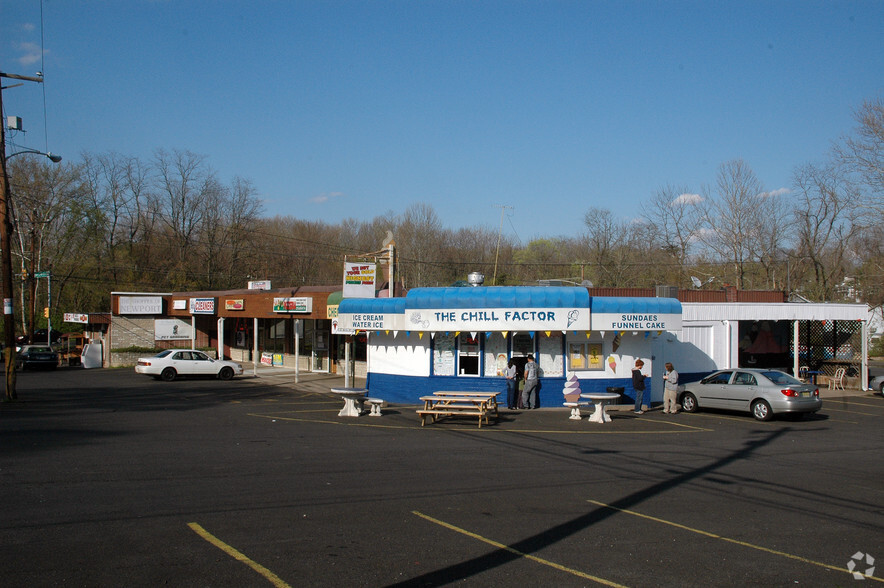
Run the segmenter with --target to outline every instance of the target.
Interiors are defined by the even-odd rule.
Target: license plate
[[[803,391],[802,393],[801,391],[801,397],[810,397],[811,393],[807,391]]]

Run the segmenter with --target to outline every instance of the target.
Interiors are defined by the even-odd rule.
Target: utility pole
[[[494,206],[501,208],[501,213],[497,245],[495,260],[494,271],[492,282],[492,286],[497,286],[496,281],[498,262],[503,220],[506,208],[513,209],[513,206],[499,205]]]
[[[2,170],[0,177],[0,250],[0,280],[3,302],[4,348],[3,353],[5,365],[5,401],[17,400],[16,386],[15,357],[16,350],[14,310],[14,298],[11,249],[11,235],[13,230],[10,212],[10,200],[11,196],[7,172],[7,163],[5,137],[5,120],[0,128],[0,166]],[[6,78],[43,83],[43,77],[32,77],[0,72],[0,80]],[[0,86],[0,113],[2,110],[2,86]]]

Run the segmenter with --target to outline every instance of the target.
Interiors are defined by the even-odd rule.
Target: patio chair
[[[839,388],[844,390],[844,381],[846,370],[845,368],[837,368],[834,375],[829,380],[829,389],[834,390]]]

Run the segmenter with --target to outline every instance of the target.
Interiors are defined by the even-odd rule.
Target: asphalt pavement
[[[339,418],[342,401],[328,393],[344,379],[322,374],[295,374],[279,368],[261,367],[231,381],[201,380],[154,381],[127,370],[63,370],[19,373],[19,401],[0,404],[0,541],[4,547],[3,584],[10,586],[439,586],[457,584],[480,586],[616,586],[853,585],[884,553],[884,460],[880,459],[884,397],[856,390],[824,394],[823,411],[807,419],[781,418],[762,423],[746,415],[721,411],[671,415],[615,411],[609,425],[570,420],[565,408],[503,412],[480,430],[473,418],[447,419],[422,427],[413,406],[387,406],[382,417]]]

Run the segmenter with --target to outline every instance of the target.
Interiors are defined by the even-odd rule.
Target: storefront
[[[327,299],[334,292],[321,286],[264,290],[259,289],[181,293],[112,292],[112,312],[109,336],[111,349],[192,347],[215,351],[218,356],[235,360],[298,368],[306,372],[333,373],[336,368],[331,321],[327,314]],[[125,357],[111,365],[128,361]]]
[[[675,298],[590,297],[586,287],[469,287],[465,288],[419,288],[411,290],[406,297],[390,299],[343,299],[338,309],[338,322],[345,329],[368,335],[367,384],[372,392],[392,402],[416,403],[421,395],[439,390],[505,391],[503,370],[510,359],[521,369],[529,354],[534,355],[540,369],[541,405],[560,405],[565,380],[573,374],[580,379],[583,392],[605,391],[609,387],[621,387],[632,395],[630,373],[636,359],[642,358],[648,368],[660,373],[668,351],[665,333],[681,330],[681,304]],[[652,385],[652,399],[662,398],[662,392]]]

